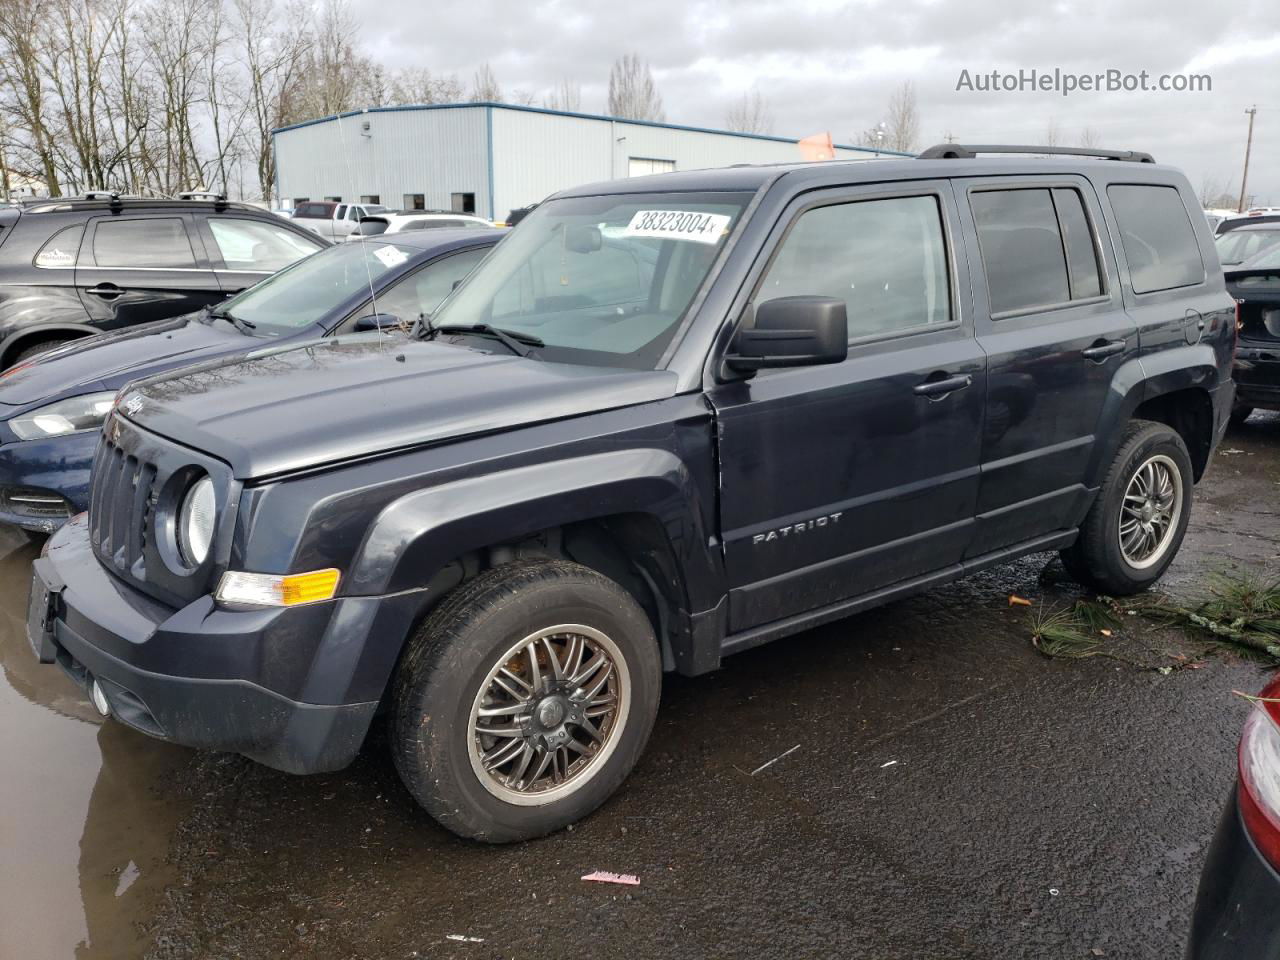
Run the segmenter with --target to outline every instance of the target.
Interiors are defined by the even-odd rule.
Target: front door
[[[203,246],[191,229],[190,217],[179,214],[152,216],[112,216],[96,218],[89,224],[74,273],[81,301],[95,326],[110,329],[181,315],[218,301],[224,296],[205,256]]]
[[[957,564],[970,541],[977,491],[986,366],[968,315],[968,278],[953,243],[959,232],[953,194],[945,180],[910,186],[848,188],[808,195],[796,201],[774,230],[771,257],[754,283],[753,303],[790,295],[825,295],[846,300],[850,341],[848,359],[835,365],[762,371],[751,379],[718,385],[709,392],[718,423],[721,476],[721,527],[730,594],[730,632],[774,622]]]
[[[1095,442],[1118,369],[1138,355],[1137,328],[1124,308],[1109,241],[1097,228],[1102,222],[1096,194],[1088,180],[1077,176],[1050,179],[988,178],[957,182],[972,262],[982,264],[985,283],[975,270],[975,295],[978,341],[988,356],[987,395],[977,527],[967,555],[975,557],[1076,527],[1091,500],[1088,475]]]

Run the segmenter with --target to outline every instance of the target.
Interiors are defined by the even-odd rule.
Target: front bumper
[[[0,521],[35,532],[52,533],[61,527],[69,517],[87,509],[92,462],[99,438],[99,431],[95,430],[40,440],[18,441],[0,444]],[[18,510],[4,493],[12,490],[37,491],[64,498],[69,505],[64,516],[44,516]]]
[[[1237,388],[1237,403],[1246,406],[1280,409],[1280,342],[1273,346],[1243,340],[1238,343],[1233,366],[1233,375]]]
[[[86,690],[96,679],[116,719],[146,734],[186,746],[236,752],[282,771],[308,773],[340,769],[351,762],[362,744],[378,703],[377,699],[346,702],[323,693],[353,689],[352,663],[333,663],[322,654],[328,641],[352,619],[336,615],[336,602],[296,608],[234,611],[216,609],[208,597],[175,612],[113,578],[91,553],[84,518],[75,518],[63,527],[34,566],[27,630],[37,657],[44,662],[56,662]],[[336,645],[349,659],[352,643]],[[329,681],[313,676],[318,669]]]
[[[1239,812],[1237,791],[1233,790],[1211,845],[1199,882],[1186,958],[1192,960],[1275,960],[1280,957],[1280,875],[1262,858],[1245,829]]]

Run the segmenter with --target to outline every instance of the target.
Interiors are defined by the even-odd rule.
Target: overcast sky
[[[389,67],[425,66],[437,73],[458,73],[468,84],[477,65],[488,59],[505,91],[524,90],[541,96],[565,76],[580,82],[585,112],[604,112],[610,63],[632,50],[650,61],[670,122],[721,127],[727,108],[755,84],[767,98],[777,135],[804,136],[825,130],[841,143],[882,119],[889,96],[905,79],[915,81],[920,111],[920,147],[942,140],[949,133],[962,142],[1043,142],[1050,122],[1058,127],[1061,144],[1074,143],[1086,125],[1096,132],[1100,146],[1145,150],[1184,169],[1198,192],[1206,178],[1239,191],[1249,105],[1258,105],[1249,186],[1255,203],[1280,205],[1280,1],[1244,0],[1220,5],[1202,0],[1116,0],[1112,2],[1011,4],[1004,0],[946,4],[924,0],[786,0],[607,0],[595,2],[473,0],[421,3],[416,0],[352,0],[363,29],[362,46]],[[972,74],[1058,68],[1084,75],[1105,71],[1210,74],[1212,92],[981,93],[956,90],[962,69]]]

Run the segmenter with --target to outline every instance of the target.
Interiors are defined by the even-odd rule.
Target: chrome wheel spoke
[[[568,625],[544,630],[514,645],[494,664],[472,707],[469,744],[473,768],[488,791],[515,804],[534,805],[555,800],[592,774],[611,755],[630,700],[630,679],[621,653],[609,638],[590,627]]]

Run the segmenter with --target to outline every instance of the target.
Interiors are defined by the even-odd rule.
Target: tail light
[[[1242,820],[1257,849],[1274,868],[1280,871],[1280,676],[1267,685],[1246,721],[1239,748],[1239,803]]]
[[[1238,346],[1238,342],[1243,322],[1242,319],[1242,301],[1238,299],[1235,302],[1235,321],[1233,331],[1233,354]]]

